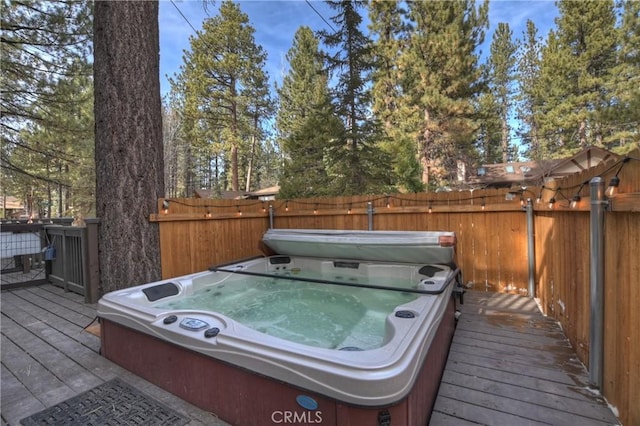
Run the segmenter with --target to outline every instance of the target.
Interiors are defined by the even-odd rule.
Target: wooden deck
[[[617,420],[602,399],[586,389],[586,371],[578,361],[558,325],[540,314],[534,302],[518,296],[475,292],[466,294],[462,312],[431,422],[433,426],[478,424],[495,425],[546,424],[567,425],[595,425],[616,424]],[[226,425],[213,415],[193,406],[117,366],[99,355],[100,339],[84,329],[95,320],[96,306],[83,304],[83,297],[50,285],[17,289],[1,293],[1,411],[2,425],[18,425],[21,419],[76,395],[117,376],[192,420],[189,425]]]
[[[227,425],[213,415],[193,406],[117,366],[99,355],[100,341],[98,337],[84,330],[96,318],[96,306],[84,304],[84,297],[73,293],[66,293],[60,288],[50,285],[5,291],[0,295],[1,303],[1,410],[2,425],[19,425],[20,420],[92,388],[115,377],[120,378],[146,394],[191,419],[190,425]]]
[[[434,426],[445,425],[461,426],[474,424],[493,425],[603,425],[620,424],[603,399],[588,388],[588,373],[578,359],[557,322],[542,315],[533,299],[514,295],[479,292],[466,292],[464,303],[458,308],[462,313],[456,330],[430,424]]]

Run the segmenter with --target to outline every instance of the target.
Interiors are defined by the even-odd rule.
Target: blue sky
[[[305,25],[314,30],[329,29],[320,16],[303,0],[278,1],[274,0],[239,1],[241,10],[249,16],[250,23],[255,29],[255,40],[268,52],[267,69],[272,82],[280,82],[287,66],[285,56],[291,45],[295,32],[300,26]],[[183,50],[189,49],[189,37],[195,33],[190,25],[200,30],[204,20],[215,15],[220,0],[213,7],[209,4],[206,12],[203,0],[173,0],[180,11],[168,0],[161,0],[159,21],[160,29],[160,63],[161,91],[164,96],[171,88],[166,77],[178,72],[182,61]],[[495,0],[490,2],[490,28],[486,36],[483,51],[488,52],[493,31],[499,22],[508,22],[515,37],[521,38],[528,18],[536,24],[540,35],[544,38],[553,26],[557,11],[554,1],[531,1]],[[323,1],[311,0],[312,5],[329,23],[333,12]]]

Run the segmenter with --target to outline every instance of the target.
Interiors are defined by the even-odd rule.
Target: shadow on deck
[[[456,331],[430,425],[458,425],[477,424],[496,425],[549,424],[564,425],[569,424],[594,425],[617,424],[617,420],[602,398],[587,389],[587,375],[557,323],[542,316],[533,301],[519,296],[490,293],[468,292],[461,308],[463,313]],[[100,339],[86,330],[96,317],[96,305],[85,304],[83,297],[51,285],[4,291],[1,296],[1,368],[1,409],[2,425],[18,425],[21,419],[52,406],[117,377],[190,419],[189,425],[227,425],[212,414],[199,409],[119,367],[99,355]]]
[[[535,425],[542,424],[565,425],[618,425],[618,421],[601,396],[588,387],[588,373],[577,357],[558,322],[542,315],[535,302],[531,299],[515,295],[479,292],[466,292],[464,305],[458,306],[461,312],[431,420],[430,425],[454,425],[461,426],[471,424],[498,425]]]

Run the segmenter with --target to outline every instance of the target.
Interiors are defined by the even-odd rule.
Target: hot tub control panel
[[[199,319],[186,317],[180,323],[180,327],[187,330],[192,331],[199,331],[208,327],[210,327],[208,323]]]
[[[218,336],[224,327],[224,324],[215,318],[202,318],[169,314],[161,320],[158,320],[156,324],[161,325],[163,329],[168,330],[172,332],[186,337],[186,334],[180,330],[185,330],[188,332],[203,332],[204,339],[211,339]]]

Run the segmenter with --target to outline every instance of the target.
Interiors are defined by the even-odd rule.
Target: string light
[[[576,193],[572,198],[571,202],[570,203],[570,208],[575,209],[578,205],[581,200],[581,198],[580,194],[584,186],[590,182],[587,180],[582,183],[579,187]]]
[[[398,206],[418,206],[424,208],[426,203],[428,214],[433,213],[433,203],[445,203],[449,206],[467,203],[470,201],[472,206],[479,203],[482,210],[486,210],[487,198],[493,198],[504,197],[505,200],[514,201],[519,197],[521,206],[525,206],[530,199],[525,198],[523,194],[526,190],[536,197],[536,203],[541,203],[546,190],[552,194],[547,203],[549,209],[553,209],[560,200],[567,201],[567,207],[574,209],[578,207],[583,198],[581,194],[589,181],[574,186],[550,188],[543,185],[539,189],[522,187],[522,190],[513,190],[493,195],[483,195],[475,194],[471,189],[469,196],[454,198],[438,198],[434,201],[430,199],[424,200],[408,198],[402,194],[396,195],[386,194],[363,201],[357,201],[349,203],[326,202],[295,200],[296,206],[302,205],[303,210],[317,215],[320,208],[339,209],[347,204],[348,208],[346,214],[353,214],[354,204],[357,209],[365,203],[370,207],[384,203],[385,207],[391,208],[395,198]],[[196,215],[204,219],[211,219],[214,213],[228,211],[235,207],[237,216],[243,216],[243,207],[249,210],[252,214],[261,210],[265,214],[268,205],[271,212],[277,204],[282,208],[283,203],[285,211],[289,212],[289,200],[278,200],[275,204],[268,204],[264,200],[257,200],[240,204],[224,205],[206,203],[193,203],[179,199],[161,199],[160,208],[160,213],[168,214],[171,202],[193,208],[202,208],[204,212]],[[620,182],[619,174],[626,163],[636,158],[626,157],[621,161],[617,162],[602,173],[606,175],[616,168],[616,173],[611,180],[610,187],[607,192],[607,196],[613,195]],[[577,192],[569,199],[565,193],[578,187]]]
[[[536,198],[536,203],[540,203],[542,200],[542,193],[545,188],[545,186],[543,185],[540,190],[537,197]]]
[[[572,197],[572,200],[570,204],[570,208],[575,209],[581,200],[581,196],[577,194]]]
[[[610,198],[611,197],[616,194],[620,181],[620,180],[618,176],[614,176],[610,181],[609,185],[605,193],[606,196]]]
[[[620,183],[620,179],[618,176],[624,166],[631,158],[629,157],[625,157],[622,161],[622,162],[614,177],[611,179],[608,187],[606,191],[605,190],[605,195],[610,198],[611,197],[617,192],[618,187]]]

